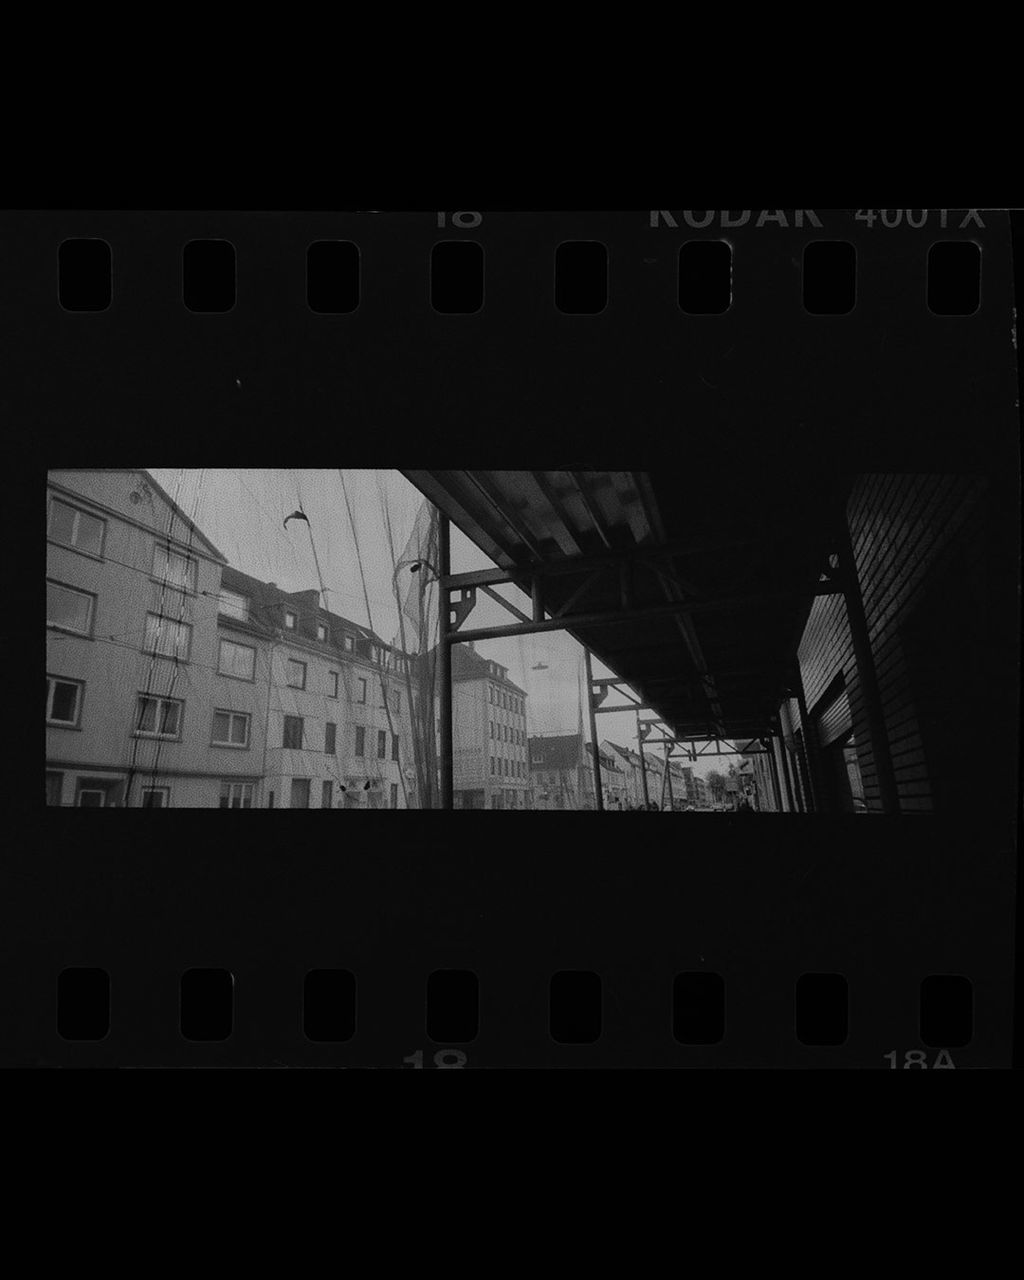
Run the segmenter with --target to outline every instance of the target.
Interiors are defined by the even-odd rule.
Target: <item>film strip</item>
[[[27,803],[30,838],[5,853],[4,1066],[469,1069],[1001,1069],[1012,1065],[1018,780],[1019,409],[1011,213],[987,209],[597,212],[6,213],[3,251],[17,421],[32,425],[48,487],[46,805]],[[399,578],[438,627],[429,646],[432,725],[407,760],[400,727],[426,699],[426,669],[363,623],[335,636],[307,497],[282,508],[316,561],[305,592],[263,580],[201,527],[199,487],[174,491],[150,470],[100,466],[161,456],[196,467],[391,471],[433,512],[432,540],[394,548],[384,592]],[[566,633],[585,655],[578,732],[533,732],[545,697],[507,674],[516,643]],[[131,683],[132,759],[92,727],[126,651],[181,683]],[[266,735],[262,766],[181,767],[202,698],[218,760]],[[312,747],[301,709],[329,645],[338,711]],[[209,807],[367,809],[346,819],[208,818]],[[468,776],[461,706],[478,681],[481,775]],[[358,496],[338,490],[336,542],[358,551]],[[75,807],[172,807],[187,813],[80,820]],[[266,692],[266,720],[221,692],[224,676]],[[96,629],[117,581],[135,611],[119,629]],[[142,570],[113,536],[123,525],[149,538]],[[636,720],[633,746],[601,727]],[[452,556],[453,537],[479,557],[468,569]],[[672,817],[638,822],[612,813],[653,809]]]

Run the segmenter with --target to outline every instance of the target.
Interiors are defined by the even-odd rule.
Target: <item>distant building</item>
[[[601,744],[605,750],[614,753],[622,773],[624,806],[628,809],[644,804],[643,776],[640,757],[637,751],[606,741]]]
[[[585,759],[584,742],[581,733],[564,735],[549,735],[530,737],[528,742],[530,778],[533,796],[532,808],[544,810],[576,810],[594,807],[593,772],[592,760]]]
[[[526,809],[531,784],[526,727],[526,692],[508,678],[507,668],[476,653],[472,645],[457,644],[452,650],[452,701],[454,757],[453,770],[453,799],[455,808]]]
[[[606,811],[624,811],[626,807],[626,782],[625,771],[619,756],[606,744],[599,744],[598,754],[602,789],[603,805]],[[592,750],[588,743],[587,752]]]

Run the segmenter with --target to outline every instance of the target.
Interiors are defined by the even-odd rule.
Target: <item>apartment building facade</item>
[[[289,593],[234,570],[168,494],[142,469],[50,471],[47,490],[47,687],[46,766],[48,805],[91,807],[288,807],[403,808],[415,803],[416,783],[409,750],[409,693],[415,690],[413,667],[369,630],[321,608],[317,591]]]
[[[410,758],[408,697],[414,670],[405,668],[403,658],[367,629],[322,607],[318,591],[288,592],[225,566],[222,577],[222,612],[219,622],[223,628],[256,627],[271,642],[264,684],[266,692],[266,730],[263,766],[265,807],[304,808],[405,808],[414,803],[415,780]],[[244,671],[252,671],[252,660],[245,661]]]
[[[525,810],[528,806],[531,781],[526,730],[527,693],[508,678],[508,668],[477,653],[471,643],[452,647],[453,787],[455,808]]]
[[[166,492],[142,470],[51,470],[47,485],[47,681],[46,764],[48,805],[89,807],[164,807],[254,803],[263,726],[259,697],[251,691],[232,700],[219,697],[217,601],[224,558]],[[214,718],[214,706],[228,702],[235,722]],[[227,752],[219,738],[233,734],[240,740]]]

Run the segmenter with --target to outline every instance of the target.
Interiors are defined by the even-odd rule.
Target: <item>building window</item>
[[[318,624],[316,630],[316,637],[318,641],[325,642],[327,641],[327,628],[322,624]]]
[[[250,714],[238,713],[227,710],[216,710],[213,717],[212,744],[222,746],[249,747]]]
[[[291,789],[290,808],[310,808],[310,778],[291,778]]]
[[[361,677],[357,679],[357,702],[361,704],[366,704],[367,683],[365,678]]]
[[[138,701],[135,733],[141,736],[147,736],[176,739],[181,737],[181,715],[183,703],[179,700],[140,695]]]
[[[333,784],[331,780],[324,780],[322,784],[322,790],[321,807],[330,809],[333,805]]]
[[[225,780],[221,782],[219,807],[226,808],[251,808],[253,803],[253,784],[234,782]],[[272,798],[269,807],[274,807]]]
[[[142,787],[141,792],[141,807],[169,807],[169,787]]]
[[[253,647],[222,639],[219,645],[218,673],[241,679],[254,680],[255,660],[256,651]]]
[[[395,712],[400,714],[401,710],[401,694],[399,690],[392,690],[392,701],[393,709]]]
[[[327,721],[325,728],[325,753],[334,755],[336,752],[336,724]]]
[[[46,805],[58,807],[62,804],[63,773],[54,771],[46,771]]]
[[[56,542],[97,557],[101,557],[106,522],[101,519],[54,497],[50,504],[47,535]]]
[[[390,808],[394,809],[398,809],[398,784],[392,783],[390,786]]]
[[[86,636],[91,634],[94,601],[95,597],[90,594],[47,580],[47,625]]]
[[[355,755],[362,758],[365,754],[365,728],[362,726],[355,726]]]
[[[391,759],[396,762],[400,760],[399,749],[400,740],[398,735],[392,734],[392,746]]]
[[[354,646],[354,641],[352,635],[346,634],[343,638],[343,649],[347,652],[353,652]]]
[[[219,599],[218,611],[222,614],[243,621],[248,621],[249,615],[249,603],[248,598],[240,594],[222,589]]]
[[[493,776],[495,772],[495,760],[493,756],[490,759],[490,772]]]
[[[84,682],[47,677],[46,722],[52,724],[67,727],[77,727],[79,723],[84,686]]]
[[[378,744],[377,757],[385,760],[387,752],[387,732],[384,730],[378,730]]]
[[[191,592],[195,592],[195,581],[196,561],[191,558],[160,544],[156,544],[154,556],[154,576],[162,582],[173,587]]]
[[[285,625],[286,629],[295,629],[297,620],[296,614],[287,610],[284,615]]]
[[[147,613],[144,647],[145,651],[182,660],[188,660],[190,649],[192,627],[188,624],[159,615]]]
[[[489,725],[490,737],[493,741],[494,735],[494,725],[493,721],[489,721]]]
[[[303,729],[303,717],[285,715],[284,719],[282,747],[290,749],[302,749]]]
[[[334,698],[338,698],[338,682],[339,676],[337,672],[332,671],[328,673],[328,696]]]
[[[307,664],[293,659],[288,659],[286,666],[286,676],[288,686],[299,689],[305,689],[306,685]]]

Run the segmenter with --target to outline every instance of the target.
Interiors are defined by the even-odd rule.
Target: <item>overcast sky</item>
[[[290,592],[318,588],[314,544],[327,595],[329,610],[369,627],[389,643],[398,635],[398,613],[392,588],[393,570],[383,510],[389,511],[396,557],[400,559],[423,501],[419,492],[396,470],[149,469],[153,476],[235,568]],[[583,649],[562,632],[551,633],[481,642],[476,651],[508,668],[510,678],[527,692],[527,728],[531,734],[575,732],[579,723]],[[633,712],[598,716],[598,738],[636,748],[636,721]],[[453,573],[489,567],[494,564],[453,525],[451,541]],[[481,592],[466,626],[502,625],[515,620],[496,603]],[[697,762],[696,772],[703,775],[715,767],[724,772],[733,756]],[[282,526],[283,518],[301,506],[309,518],[309,529],[298,520]],[[513,588],[499,589],[528,612],[529,600]],[[359,565],[361,557],[370,609],[366,607]],[[594,661],[594,676],[616,674]],[[346,490],[356,530],[353,535],[345,500]],[[408,570],[399,569],[399,581],[408,585]],[[590,733],[584,705],[584,733]]]

